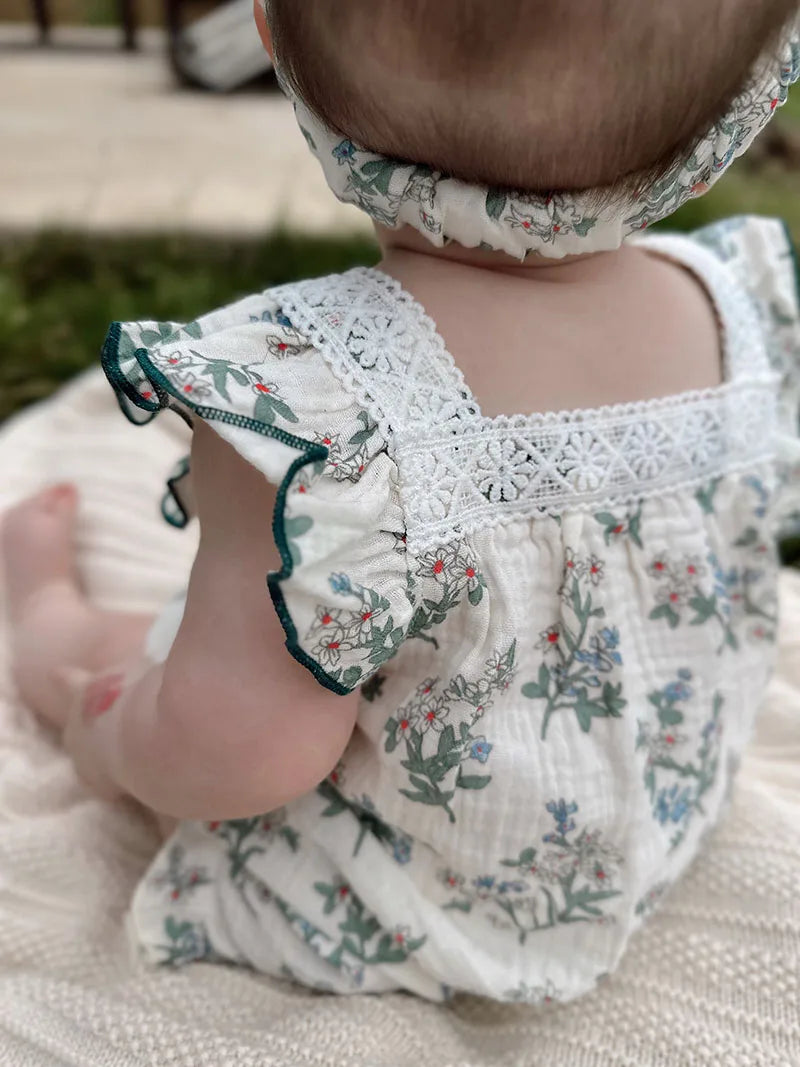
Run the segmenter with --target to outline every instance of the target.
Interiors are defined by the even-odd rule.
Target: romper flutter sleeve
[[[741,216],[715,223],[695,233],[694,237],[715,252],[735,273],[752,300],[764,328],[770,362],[779,379],[779,453],[783,490],[775,514],[783,528],[781,533],[800,533],[800,262],[788,228],[781,219]]]
[[[285,632],[287,649],[326,688],[342,695],[362,685],[397,651],[407,632],[412,615],[402,514],[396,491],[396,470],[378,426],[332,374],[323,357],[282,311],[280,289],[247,298],[187,324],[146,322],[113,324],[103,350],[103,366],[125,414],[135,423],[146,423],[168,407],[191,422],[201,418],[278,488],[272,529],[263,534],[274,539],[281,556],[282,569],[266,576],[268,591]],[[163,513],[172,524],[184,525],[191,512],[187,461],[171,476]]]

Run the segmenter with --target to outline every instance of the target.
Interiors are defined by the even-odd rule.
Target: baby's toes
[[[73,485],[65,484],[53,487],[25,500],[7,512],[0,521],[0,539],[5,570],[5,590],[12,619],[20,614],[31,595],[54,583],[76,583],[75,565],[74,530],[78,504],[78,491]]]

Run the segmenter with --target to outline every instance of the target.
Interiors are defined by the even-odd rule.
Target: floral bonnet
[[[546,195],[517,192],[466,183],[425,166],[391,159],[362,148],[324,124],[297,96],[277,67],[281,85],[294,104],[296,116],[309,145],[322,166],[328,184],[339,200],[359,207],[376,221],[393,229],[409,224],[439,247],[453,240],[464,246],[501,251],[521,259],[532,251],[552,258],[617,248],[630,235],[669,215],[689,199],[704,194],[736,158],[743,154],[787,98],[790,85],[800,78],[800,20],[792,23],[778,52],[761,61],[725,116],[715,123],[670,170],[646,187],[622,194],[601,190]]]

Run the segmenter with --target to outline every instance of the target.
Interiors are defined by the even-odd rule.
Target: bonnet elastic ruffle
[[[534,252],[552,258],[618,248],[626,237],[675,212],[685,201],[705,193],[750,145],[787,98],[790,86],[800,78],[800,20],[792,24],[776,57],[774,53],[759,62],[745,89],[738,95],[728,113],[695,142],[683,160],[677,161],[666,175],[633,193],[616,193],[602,189],[546,196],[469,184],[425,166],[394,160],[359,147],[344,135],[326,126],[304,103],[280,74],[281,84],[294,105],[296,116],[311,150],[319,160],[330,188],[340,201],[357,206],[378,223],[394,229],[409,225],[439,247],[453,240],[464,246],[500,251],[521,259]]]

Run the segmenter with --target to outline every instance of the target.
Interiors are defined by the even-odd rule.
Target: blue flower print
[[[605,628],[601,631],[600,635],[605,642],[607,649],[616,649],[619,643],[619,630],[614,626],[613,628]]]
[[[760,501],[753,511],[756,518],[763,518],[766,516],[769,502],[769,494],[761,480],[753,475],[744,479],[744,484],[753,489]]]
[[[398,835],[393,842],[393,857],[397,863],[403,865],[411,861],[412,844],[411,839],[404,835]]]
[[[720,728],[717,720],[712,718],[704,726],[701,732],[701,735],[706,743],[709,743]]]
[[[262,322],[267,323],[276,323],[285,328],[293,329],[291,321],[286,315],[280,312],[274,315],[268,310],[264,310],[260,316],[254,315],[249,315],[249,321],[252,323]]]
[[[502,873],[468,877],[448,867],[438,872],[438,878],[445,887],[446,897],[442,907],[470,914],[482,914],[493,927],[516,935],[521,946],[528,937],[563,923],[613,921],[613,917],[606,913],[605,903],[623,892],[615,883],[625,862],[622,852],[602,837],[602,831],[583,825],[578,832],[573,816],[578,812],[578,805],[561,799],[547,804],[546,808],[555,819],[559,832],[548,836],[554,847],[547,849],[530,846],[523,848],[517,856],[501,860]]]
[[[334,594],[339,594],[346,595],[352,593],[352,587],[350,579],[347,574],[342,573],[337,574],[332,574],[329,579],[329,583]]]
[[[670,683],[664,688],[663,693],[667,701],[674,703],[690,700],[693,694],[692,689],[685,681],[682,680]]]
[[[471,746],[470,751],[470,758],[476,760],[482,764],[486,763],[493,747],[483,736],[475,740]]]
[[[554,713],[563,710],[573,711],[582,732],[589,733],[596,718],[620,718],[628,701],[622,696],[623,682],[612,680],[623,660],[620,650],[620,632],[617,627],[608,625],[605,608],[597,603],[597,593],[582,582],[586,574],[592,587],[599,583],[604,563],[595,556],[579,561],[568,547],[565,556],[564,581],[560,591],[565,604],[561,619],[540,633],[535,647],[542,650],[548,658],[540,664],[536,680],[527,682],[522,687],[522,696],[544,703],[540,739],[546,740],[549,723]],[[594,619],[603,620],[594,633]]]
[[[692,799],[689,787],[679,792],[679,788],[677,783],[670,788],[661,790],[656,801],[655,815],[659,823],[663,825],[667,822],[679,823],[685,818],[692,808]]]
[[[473,880],[474,886],[478,889],[491,889],[495,883],[495,876],[484,875],[486,876],[480,876]]]
[[[555,819],[558,835],[562,837],[568,833],[575,829],[575,821],[570,817],[577,812],[579,806],[574,802],[567,804],[562,797],[558,802],[551,801],[546,804],[546,809]],[[549,834],[544,837],[545,842],[555,839],[555,835]]]
[[[342,165],[353,161],[355,157],[356,151],[355,145],[349,140],[343,140],[334,148],[332,153],[334,158]]]

